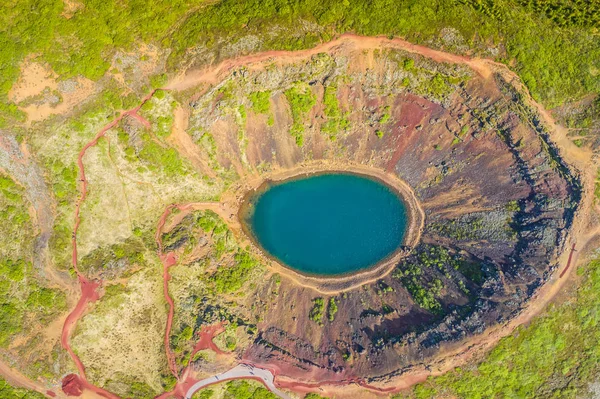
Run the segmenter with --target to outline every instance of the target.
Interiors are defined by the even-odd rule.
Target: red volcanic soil
[[[199,336],[199,340],[193,349],[192,356],[200,350],[209,349],[213,350],[216,354],[225,354],[226,352],[221,351],[218,347],[213,341],[213,338],[225,330],[223,323],[219,323],[214,325],[202,327]]]
[[[73,396],[77,397],[81,396],[84,390],[93,392],[102,397],[109,399],[120,399],[119,397],[111,393],[93,385],[86,380],[75,374],[69,374],[63,378],[62,383],[62,389],[64,393],[68,396]]]
[[[199,340],[193,349],[190,359],[200,350],[209,349],[213,350],[216,354],[225,354],[227,353],[220,350],[213,341],[214,337],[224,331],[224,323],[221,322],[210,326],[206,326],[202,328],[199,334]],[[198,380],[192,376],[190,363],[188,364],[178,381],[174,389],[170,392],[164,393],[154,399],[167,399],[172,397],[179,398],[184,398],[186,393]]]
[[[178,378],[177,368],[175,358],[170,347],[170,335],[174,313],[174,303],[168,291],[168,284],[170,277],[168,269],[177,263],[177,259],[174,253],[170,253],[164,254],[162,240],[161,238],[162,230],[168,216],[175,205],[171,205],[166,208],[158,222],[155,238],[158,248],[159,257],[163,266],[163,292],[165,300],[169,307],[164,339],[165,352],[170,370],[172,374],[175,378]]]
[[[88,303],[94,302],[99,299],[99,295],[97,289],[101,283],[89,280],[82,275],[79,275],[79,280],[82,294],[75,308],[68,316],[63,326],[61,341],[62,346],[66,349],[75,363],[80,374],[85,375],[84,367],[80,359],[72,350],[68,341],[71,333],[78,319],[83,315]]]
[[[83,390],[82,382],[79,377],[75,374],[70,374],[63,378],[62,385],[62,389],[64,393],[68,396],[79,396],[82,394]]]

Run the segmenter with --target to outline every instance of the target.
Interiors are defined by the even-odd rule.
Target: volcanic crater
[[[254,247],[250,249],[267,267],[264,276],[245,289],[247,295],[223,304],[233,321],[252,326],[253,333],[241,355],[243,361],[276,370],[279,377],[306,383],[363,381],[381,383],[414,367],[423,367],[518,316],[557,268],[557,256],[564,251],[582,193],[578,179],[549,139],[549,134],[525,94],[493,64],[476,70],[453,59],[433,59],[384,45],[367,49],[343,42],[321,52],[316,51],[288,57],[265,57],[234,66],[217,77],[219,82],[191,95],[188,131],[199,151],[192,152],[197,164],[215,183],[226,187],[220,214],[241,242],[249,242],[236,217],[247,195],[266,181],[321,171],[365,172],[393,185],[400,181],[415,199],[410,214],[418,215],[410,245],[381,268],[350,276],[320,280],[286,271]],[[186,307],[175,307],[176,319],[196,318],[208,323],[218,307],[206,299],[192,316]],[[187,218],[180,216],[166,231],[173,230]],[[199,255],[181,262],[197,262]],[[335,313],[327,304],[334,300]],[[177,244],[167,249],[177,251]]]

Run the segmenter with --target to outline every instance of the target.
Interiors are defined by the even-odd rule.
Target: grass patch
[[[271,91],[260,91],[258,92],[254,92],[249,95],[250,100],[252,104],[252,110],[257,114],[270,114],[270,103]]]
[[[315,322],[319,325],[323,325],[322,319],[323,319],[325,308],[325,304],[323,298],[319,297],[314,299],[313,300],[313,306],[309,312],[309,319]]]
[[[293,122],[289,133],[294,137],[296,144],[300,147],[303,145],[304,139],[303,135],[304,131],[304,120],[307,114],[316,103],[316,96],[311,91],[310,87],[308,84],[301,82],[297,82],[293,87],[285,91],[285,95],[289,103]]]

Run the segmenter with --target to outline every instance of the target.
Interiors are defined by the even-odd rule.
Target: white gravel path
[[[185,399],[191,399],[195,392],[207,386],[227,380],[240,379],[251,379],[253,378],[261,380],[266,387],[272,392],[283,399],[293,399],[288,395],[275,387],[274,382],[274,376],[269,370],[254,367],[250,365],[240,364],[235,367],[225,372],[202,380],[194,384],[186,393]]]

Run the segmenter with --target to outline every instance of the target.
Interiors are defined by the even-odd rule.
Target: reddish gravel
[[[70,374],[63,378],[62,383],[62,389],[65,394],[69,396],[79,396],[82,394],[83,390],[82,384],[80,378],[75,374]]]
[[[199,340],[195,346],[191,357],[200,350],[209,349],[213,350],[216,354],[226,354],[226,352],[221,351],[218,347],[213,341],[213,338],[225,330],[224,323],[219,323],[214,325],[202,327],[199,336]]]

